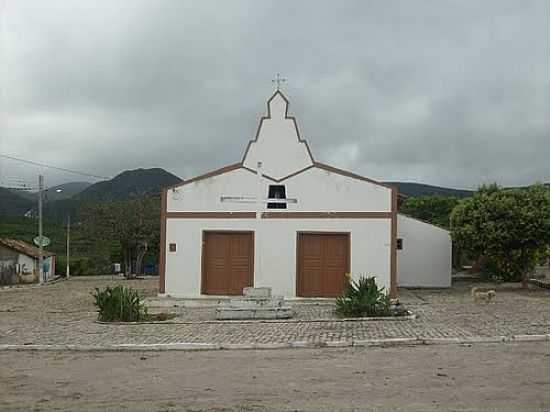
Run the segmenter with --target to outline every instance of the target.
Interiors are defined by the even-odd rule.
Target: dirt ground
[[[423,411],[449,410],[460,411],[550,411],[550,343],[524,343],[463,346],[452,345],[415,347],[328,349],[311,350],[307,349],[260,351],[164,352],[0,352],[0,411],[57,411],[64,410],[97,411],[303,411],[364,411],[368,410]]]

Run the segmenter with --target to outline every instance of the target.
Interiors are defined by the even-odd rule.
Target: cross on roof
[[[281,83],[283,83],[287,81],[287,79],[280,76],[280,73],[277,73],[275,79],[272,79],[272,83],[276,83],[277,85],[277,92],[280,88]]]

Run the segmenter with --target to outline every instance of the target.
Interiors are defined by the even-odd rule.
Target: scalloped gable
[[[280,180],[290,175],[313,165],[314,161],[306,142],[300,138],[295,118],[288,116],[288,99],[278,90],[268,101],[268,109],[267,116],[261,118],[256,137],[250,141],[243,159],[243,166],[255,170],[257,166],[257,162],[261,160],[263,174],[275,180]]]

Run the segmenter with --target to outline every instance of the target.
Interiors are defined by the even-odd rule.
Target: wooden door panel
[[[253,286],[253,256],[254,250],[253,237],[253,233],[237,232],[226,232],[220,233],[210,232],[206,232],[204,237],[203,256],[203,294],[230,295],[241,295],[244,287]]]
[[[209,256],[205,264],[205,270],[208,275],[205,279],[205,287],[211,294],[218,294],[226,288],[224,273],[227,262],[227,254],[226,241],[224,236],[219,234],[209,234],[205,240],[205,256]]]
[[[317,297],[333,297],[341,295],[345,287],[347,281],[345,275],[349,270],[349,236],[345,234],[326,234],[299,234],[298,239],[298,250],[297,257],[298,261],[297,282],[297,293],[300,296]]]

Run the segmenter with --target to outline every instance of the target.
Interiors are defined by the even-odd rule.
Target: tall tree
[[[125,263],[125,272],[128,277],[133,273],[140,273],[144,255],[150,250],[158,248],[160,232],[159,220],[160,208],[160,201],[158,197],[142,197],[124,201],[97,203],[84,203],[80,209],[80,217],[90,234],[97,239],[116,239],[119,243],[121,255]]]

